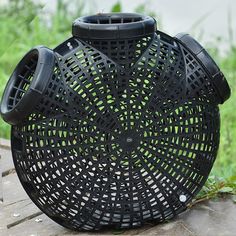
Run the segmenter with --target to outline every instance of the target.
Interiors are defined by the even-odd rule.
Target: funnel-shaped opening
[[[192,37],[189,34],[181,33],[177,35],[176,34],[176,39],[183,45],[188,48],[195,57],[199,62],[204,67],[205,71],[211,79],[211,83],[213,87],[217,92],[218,97],[219,95],[220,103],[222,104],[229,98],[231,93],[230,88],[227,81],[224,76],[215,62],[204,48]]]
[[[38,54],[36,50],[35,50],[28,54],[27,54],[23,61],[21,65],[17,66],[17,67],[12,79],[12,88],[9,92],[9,96],[7,99],[7,108],[10,112],[17,105],[27,92],[32,82],[35,72],[38,61]]]
[[[54,60],[54,56],[52,51],[44,47],[37,47],[29,51],[23,58],[16,67],[8,82],[3,95],[1,105],[1,114],[4,120],[10,124],[14,125],[19,123],[32,112],[32,110],[38,102],[41,96],[44,91],[48,81],[51,76],[53,70]]]
[[[152,34],[156,31],[156,22],[154,18],[147,16],[139,14],[131,13],[111,13],[107,14],[100,14],[78,18],[73,24],[72,29],[72,33],[74,37],[90,39],[113,39],[141,37],[146,36]]]

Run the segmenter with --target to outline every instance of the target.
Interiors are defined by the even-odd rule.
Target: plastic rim
[[[115,39],[128,38],[141,37],[146,35],[153,34],[156,30],[156,20],[152,17],[134,13],[110,13],[108,14],[100,14],[82,17],[75,20],[72,26],[72,33],[74,37],[90,39]]]
[[[178,41],[179,42],[187,48],[189,49],[202,65],[206,71],[208,75],[212,78],[211,82],[217,91],[219,96],[221,100],[221,104],[222,104],[229,98],[231,93],[230,88],[227,81],[224,76],[215,62],[205,49],[192,37],[188,34],[184,33],[180,33],[175,36],[175,37]]]
[[[43,46],[39,46],[32,49],[27,53],[25,55],[16,67],[9,80],[7,84],[3,94],[0,108],[0,112],[3,119],[8,123],[12,125],[18,124],[26,117],[30,114],[37,103],[42,96],[43,93],[53,72],[55,60],[53,51]],[[29,86],[24,90],[19,86],[27,80],[21,75],[28,73],[27,70],[31,71],[31,80],[27,82]],[[12,96],[19,101],[13,103],[13,105],[9,106],[10,100]],[[33,68],[29,68],[29,63],[34,60],[36,64]],[[22,90],[23,95],[17,97],[17,92],[19,95]]]

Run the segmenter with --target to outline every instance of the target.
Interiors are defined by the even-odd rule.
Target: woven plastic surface
[[[60,45],[54,50],[56,61],[53,72],[42,98],[30,115],[19,124],[12,126],[12,151],[16,169],[23,186],[36,205],[51,218],[63,226],[74,229],[95,230],[108,226],[119,228],[127,228],[139,226],[148,221],[161,222],[171,218],[186,209],[186,206],[204,185],[216,157],[219,141],[219,114],[218,105],[220,98],[204,68],[191,51],[173,38],[158,31],[150,35],[130,39],[104,40],[71,38]],[[27,78],[23,80],[27,84],[31,77],[31,70],[35,65],[33,60],[25,74]],[[24,90],[26,85],[22,84],[17,87]],[[15,96],[21,97],[21,90]]]

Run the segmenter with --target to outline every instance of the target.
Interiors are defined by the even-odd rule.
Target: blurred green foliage
[[[8,5],[0,8],[0,88],[0,97],[11,73],[17,63],[20,59],[28,50],[36,45],[45,45],[52,48],[71,36],[71,22],[82,14],[87,14],[84,11],[84,1],[73,0],[69,1],[61,0],[57,0],[57,7],[55,13],[49,14],[44,12],[44,6],[33,1],[29,0],[10,0]],[[221,176],[220,185],[217,181],[217,186],[229,187],[224,190],[235,191],[236,181],[236,117],[236,49],[234,43],[230,42],[230,51],[223,57],[220,56],[218,48],[222,39],[216,39],[215,43],[211,44],[208,49],[213,56],[217,61],[225,75],[229,83],[232,90],[232,97],[220,108],[221,112],[221,141],[217,159],[212,171],[212,175]],[[0,119],[0,137],[9,138],[10,134],[10,127]],[[136,7],[135,12],[144,13],[155,16],[155,13],[147,9],[147,6],[143,4]],[[110,9],[114,12],[122,11],[121,3],[119,1]],[[211,182],[206,183],[210,186],[208,193],[212,189],[212,179],[209,179]],[[229,34],[232,35],[232,30],[229,26]],[[201,20],[194,25],[194,31],[197,25]],[[204,189],[200,196],[205,194]],[[228,185],[222,185],[222,181]],[[160,20],[158,23],[160,29]],[[76,9],[72,6],[77,6]]]
[[[121,7],[121,3],[119,1],[112,7],[111,11],[114,12],[121,12],[122,11]]]

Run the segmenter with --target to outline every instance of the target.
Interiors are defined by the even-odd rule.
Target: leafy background
[[[43,5],[29,0],[9,0],[9,4],[0,7],[0,97],[7,81],[16,64],[20,59],[28,50],[36,45],[46,45],[52,49],[67,38],[71,36],[71,22],[79,16],[86,14],[90,14],[95,12],[85,12],[84,1],[72,0],[57,0],[56,11],[49,14],[45,14]],[[236,84],[236,46],[232,36],[234,32],[231,25],[231,16],[229,15],[228,37],[230,40],[229,45],[229,49],[226,54],[222,56],[219,49],[223,39],[219,38],[213,38],[211,44],[204,45],[219,65],[226,77],[230,85],[232,94],[230,99],[222,106],[220,106],[221,116],[221,141],[217,159],[207,183],[197,197],[198,201],[205,200],[206,198],[218,196],[220,194],[236,194],[236,101],[236,96],[235,92]],[[10,127],[0,119],[0,137],[5,138],[10,138]],[[135,12],[147,14],[155,16],[155,12],[149,11],[144,3],[135,7]],[[116,12],[122,12],[122,6],[119,1],[112,7],[111,11]],[[194,26],[194,32],[189,32],[196,36],[197,34],[198,24],[207,16],[203,16],[202,19],[197,20]],[[162,30],[161,19],[158,19],[158,28]],[[76,5],[76,9],[72,7]]]

